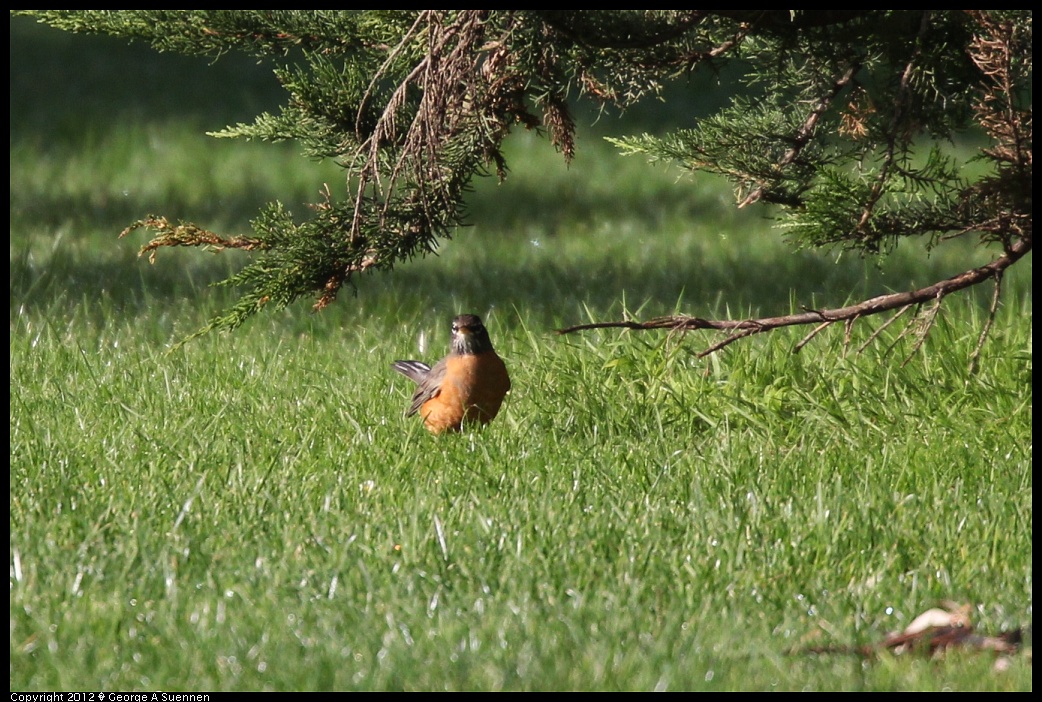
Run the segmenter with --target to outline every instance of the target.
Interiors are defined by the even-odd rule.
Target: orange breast
[[[510,387],[509,375],[503,362],[494,352],[479,354],[471,354],[449,357],[444,378],[438,394],[423,404],[420,411],[428,429],[435,433],[460,430],[462,423],[479,422],[485,425],[496,416]]]

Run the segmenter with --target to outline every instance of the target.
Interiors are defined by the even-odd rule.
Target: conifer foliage
[[[1031,250],[1032,206],[1031,11],[986,10],[664,10],[531,11],[509,10],[263,11],[23,11],[59,28],[142,39],[160,50],[214,56],[242,50],[270,62],[287,95],[278,114],[260,113],[252,123],[231,125],[213,136],[297,142],[306,156],[333,160],[344,168],[346,190],[330,193],[301,219],[274,202],[256,216],[251,236],[228,236],[154,214],[129,226],[153,232],[145,252],[173,245],[253,251],[254,260],[226,282],[242,291],[238,303],[204,329],[233,328],[267,305],[283,306],[309,295],[320,310],[361,272],[384,269],[430,250],[460,224],[462,196],[475,176],[490,172],[506,177],[502,141],[513,128],[540,129],[567,160],[576,149],[571,97],[627,106],[680,75],[730,64],[742,66],[742,88],[728,107],[666,136],[637,135],[616,140],[620,149],[727,176],[735,186],[738,207],[765,201],[779,206],[783,225],[797,246],[841,246],[869,253],[886,252],[901,237],[925,237],[930,244],[969,235],[996,247],[993,263],[927,287],[846,307],[769,320],[713,321],[684,316],[606,324],[639,328],[724,328],[733,332],[726,342],[788,324],[827,324],[939,300],[955,290],[993,279],[997,290],[1003,272]],[[927,142],[942,142],[970,129],[983,134],[984,175],[971,180],[944,150],[916,148]]]

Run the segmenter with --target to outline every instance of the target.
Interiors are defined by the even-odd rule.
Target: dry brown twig
[[[167,217],[151,216],[127,227],[120,233],[119,238],[125,237],[139,228],[148,228],[159,232],[151,241],[139,250],[139,256],[148,255],[149,262],[154,264],[157,249],[167,246],[207,247],[216,253],[225,249],[237,249],[246,251],[263,250],[269,247],[258,238],[240,236],[234,237],[222,237],[208,230],[189,224],[171,224]]]

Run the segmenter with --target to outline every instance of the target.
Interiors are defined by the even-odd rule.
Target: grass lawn
[[[995,654],[963,650],[938,658],[806,653],[810,647],[871,645],[946,600],[970,606],[973,624],[989,635],[1032,625],[1032,310],[1030,257],[1014,268],[977,373],[968,373],[992,290],[949,297],[921,349],[899,321],[856,354],[883,319],[862,320],[846,349],[842,329],[829,329],[794,354],[805,328],[749,338],[703,360],[696,355],[719,336],[603,331],[556,337],[554,328],[585,321],[686,312],[711,317],[776,314],[921,285],[991,259],[996,253],[956,241],[929,253],[909,243],[879,262],[833,252],[792,251],[763,210],[736,212],[728,186],[616,155],[599,137],[613,128],[607,119],[589,127],[570,168],[533,134],[513,138],[510,179],[478,182],[470,204],[472,222],[433,256],[360,280],[358,290],[317,315],[305,300],[282,312],[264,313],[233,333],[207,335],[168,354],[170,347],[234,301],[234,290],[209,287],[242,264],[236,255],[163,250],[153,266],[135,256],[144,239],[117,240],[119,230],[150,212],[188,220],[224,233],[245,233],[258,206],[276,198],[300,214],[326,181],[336,193],[338,169],[299,157],[292,147],[212,140],[202,134],[277,106],[280,95],[269,70],[234,56],[210,64],[105,39],[70,35],[11,21],[10,508],[10,687],[29,690],[1031,690],[1030,652],[996,665]],[[398,358],[438,359],[447,349],[449,320],[460,311],[483,315],[515,387],[501,416],[485,430],[436,439],[403,413],[412,389],[388,364]]]

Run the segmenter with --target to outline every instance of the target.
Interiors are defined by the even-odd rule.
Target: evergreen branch
[[[317,10],[305,21],[299,21],[295,11],[257,10],[74,10],[23,10],[10,13],[32,16],[57,28],[80,32],[102,33],[147,41],[157,50],[199,55],[220,56],[233,47],[258,56],[284,55],[297,48],[331,52],[341,52],[362,47],[368,43],[359,30],[356,11]],[[322,32],[312,31],[317,27],[324,27]]]
[[[633,20],[618,19],[618,13],[593,13],[571,10],[529,11],[538,17],[548,26],[575,43],[593,48],[619,50],[654,49],[683,37],[694,27],[702,23],[713,11],[679,10],[653,11],[652,17],[645,11],[622,11],[641,15],[641,31],[635,32]]]
[[[1029,104],[1023,107],[1018,104],[1018,86],[1031,83],[1031,41],[1030,20],[1022,27],[1011,20],[996,21],[985,11],[971,11],[971,15],[977,22],[981,30],[971,43],[969,55],[982,76],[981,92],[973,107],[981,126],[995,142],[993,146],[983,150],[984,156],[996,164],[996,175],[983,178],[967,193],[966,202],[980,205],[985,211],[993,212],[993,226],[987,229],[1005,244],[1011,235],[1031,239],[1033,226],[1033,183],[1032,110]]]
[[[804,122],[793,138],[793,145],[783,156],[774,169],[776,173],[781,173],[787,167],[794,162],[801,152],[810,142],[814,134],[816,126],[819,120],[841,91],[850,84],[859,68],[860,64],[856,62],[848,66],[838,79],[834,81],[828,93],[820,97],[819,101],[807,116]],[[762,196],[766,186],[762,183],[739,202],[738,207],[742,208],[759,200]]]
[[[917,44],[912,56],[906,64],[900,78],[897,98],[892,112],[890,125],[886,132],[886,143],[885,154],[872,188],[863,206],[861,215],[851,234],[855,236],[863,232],[876,206],[883,194],[892,167],[895,161],[899,135],[903,142],[911,137],[907,132],[901,134],[900,125],[905,118],[909,96],[909,88],[916,61],[921,52],[921,43],[930,25],[930,10],[924,10],[921,22]]]
[[[884,156],[874,183],[862,209],[862,213],[854,229],[855,233],[861,231],[871,216],[875,206],[882,194],[891,169],[894,164],[898,138],[897,131],[908,96],[909,85],[915,62],[914,57],[907,62],[901,76],[897,99],[891,115],[891,121],[889,127],[886,131],[886,140]],[[928,23],[929,11],[924,11],[921,26],[920,38]],[[915,53],[917,55],[920,50],[917,46]]]
[[[280,61],[274,72],[290,96],[279,112],[212,133],[216,136],[298,141],[305,156],[334,159],[346,170],[345,202],[337,203],[328,191],[307,220],[297,223],[276,203],[252,222],[254,237],[223,237],[202,227],[151,216],[125,229],[151,228],[156,236],[140,250],[152,260],[163,246],[193,246],[218,251],[232,247],[258,254],[253,262],[225,283],[246,288],[235,307],[206,328],[233,328],[260,309],[316,294],[315,309],[325,308],[359,271],[383,269],[432,249],[462,222],[463,194],[476,173],[507,173],[501,142],[513,127],[540,128],[567,160],[575,153],[575,125],[567,98],[577,84],[582,95],[626,105],[659,88],[682,69],[719,66],[718,59],[743,51],[739,91],[729,106],[672,135],[614,140],[626,151],[679,161],[685,168],[723,174],[733,182],[740,208],[756,202],[780,204],[782,225],[798,245],[840,245],[873,252],[901,237],[925,236],[930,246],[970,233],[1002,245],[1005,255],[991,264],[922,289],[885,296],[847,307],[758,320],[712,321],[680,316],[604,325],[635,328],[720,329],[731,334],[707,352],[779,326],[814,324],[797,350],[839,320],[849,332],[859,317],[926,304],[1001,273],[1032,247],[1031,11],[734,10],[624,11],[415,10],[407,11],[41,11],[20,11],[56,26],[147,40],[158,50],[218,56],[233,48]],[[922,166],[914,149],[920,134],[946,140],[975,122],[992,142],[979,153],[994,171],[970,181],[956,159],[931,150]],[[930,331],[930,319],[917,316],[905,329]]]

